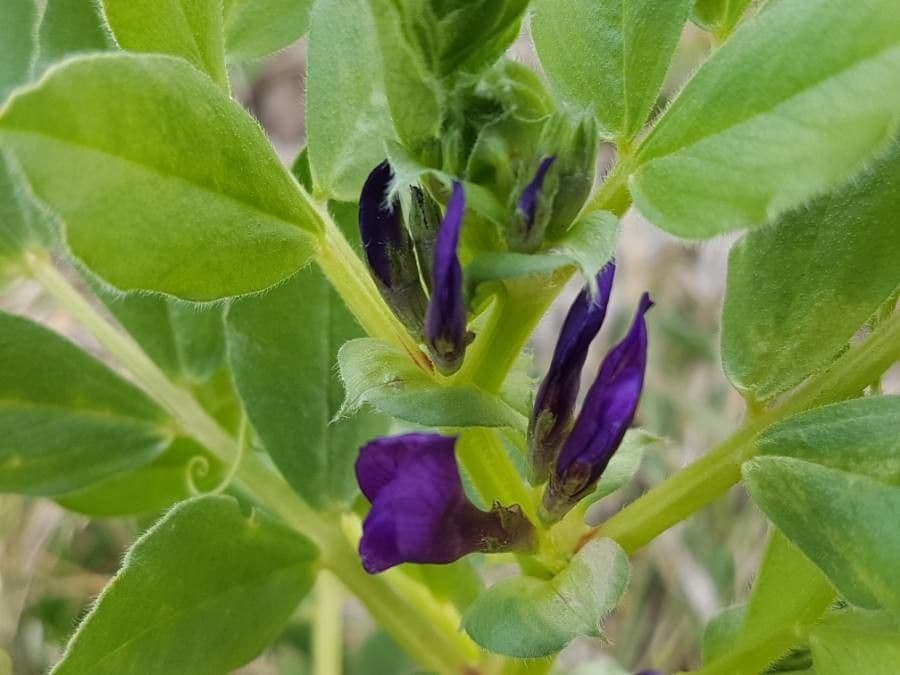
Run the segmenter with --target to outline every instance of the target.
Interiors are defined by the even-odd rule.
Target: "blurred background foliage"
[[[635,300],[646,289],[658,303],[650,321],[651,351],[645,394],[636,422],[664,439],[647,450],[640,473],[630,488],[603,502],[603,512],[591,514],[599,521],[698,456],[733,430],[743,416],[744,403],[728,384],[719,361],[719,324],[728,248],[736,237],[722,238],[699,245],[686,245],[649,226],[633,211],[629,213],[617,253],[619,272],[607,328],[596,342],[585,375],[591,378],[602,355],[625,330]],[[712,506],[662,536],[634,557],[631,585],[620,608],[604,625],[610,644],[578,639],[558,659],[557,672],[583,675],[621,672],[601,665],[607,657],[634,671],[652,665],[668,673],[698,666],[704,624],[724,608],[746,598],[766,540],[765,520],[738,486]],[[70,632],[118,566],[126,547],[156,518],[91,520],[64,510],[54,502],[0,495],[0,674],[32,675],[45,672],[58,658]],[[234,66],[230,73],[235,94],[262,124],[285,163],[290,163],[304,143],[305,39],[268,59]],[[358,604],[348,598],[344,605],[344,671],[356,675],[414,673],[415,668],[385,633],[378,631]],[[303,675],[311,672],[311,605],[303,604],[276,643],[239,673],[247,675]],[[102,352],[78,326],[56,312],[32,282],[15,282],[0,291],[1,309],[28,315],[75,339],[102,358]],[[662,107],[714,45],[715,37],[688,23],[658,105]],[[560,323],[578,287],[573,282],[538,327],[532,341],[535,375],[546,368]],[[526,28],[511,50],[513,58],[539,69]],[[612,161],[611,148],[605,148],[598,159],[601,170]],[[885,388],[897,390],[897,372]]]

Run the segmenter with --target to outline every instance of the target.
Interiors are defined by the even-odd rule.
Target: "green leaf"
[[[80,489],[55,497],[58,503],[69,510],[96,517],[109,517],[160,513],[177,503],[193,496],[191,483],[199,490],[210,490],[218,486],[224,469],[206,450],[189,438],[179,437],[174,440],[168,450],[152,462],[135,470],[117,474]]]
[[[549,248],[533,254],[509,252],[495,253],[480,253],[466,268],[466,282],[473,290],[480,282],[502,280],[538,275],[543,276],[573,264],[577,266],[588,284],[596,288],[596,276],[613,256],[621,229],[620,221],[612,213],[600,211],[590,214],[578,222]]]
[[[210,76],[214,81],[227,90],[228,80],[225,68],[222,0],[103,0],[106,18],[119,45],[124,49],[136,52],[148,52],[179,56]]]
[[[707,627],[703,647],[704,674],[744,674],[757,673],[774,663],[779,662],[778,671],[793,669],[800,631],[816,622],[833,602],[836,594],[827,577],[802,553],[777,530],[773,528],[760,569],[754,582],[749,602],[726,611]]]
[[[766,456],[755,458],[743,466],[744,480],[754,500],[782,532],[811,560],[826,573],[832,582],[849,601],[864,608],[888,607],[900,612],[900,589],[896,582],[896,573],[900,566],[900,539],[896,527],[900,514],[900,489],[864,476],[856,475],[791,458]]]
[[[377,25],[377,37],[383,64],[384,85],[395,130],[406,145],[417,151],[423,144],[439,135],[443,115],[442,104],[445,94],[440,80],[429,68],[424,56],[409,39],[404,27],[404,12],[401,6],[391,0],[367,0]]]
[[[704,665],[708,665],[731,651],[735,645],[743,624],[746,611],[746,604],[740,604],[726,608],[707,623],[702,636],[702,661]]]
[[[530,577],[518,577],[498,582],[476,600],[463,615],[463,627],[474,641],[489,651],[517,658],[536,658],[553,655],[577,636],[602,636],[601,622],[617,605],[628,584],[629,566],[627,555],[613,540],[591,540],[572,559],[566,568],[549,581]]]
[[[816,675],[895,675],[900,669],[900,625],[895,618],[883,613],[869,612],[856,609],[844,609],[829,616],[810,631],[809,639]]]
[[[896,0],[822,0],[813,3],[775,0],[750,20],[709,59],[690,81],[638,149],[638,169],[630,181],[636,206],[654,225],[685,238],[705,238],[736,229],[761,225],[812,197],[833,188],[858,172],[890,139],[900,118],[900,25],[896,18]]]
[[[766,455],[782,455],[865,476],[900,487],[900,395],[861,398],[821,407],[790,418],[770,428],[762,434],[757,442],[760,453]]]
[[[798,384],[805,377],[825,367],[844,349],[852,337],[898,287],[897,261],[900,257],[900,235],[896,215],[900,209],[900,144],[895,144],[889,154],[846,187],[782,216],[774,226],[750,233],[733,248],[729,260],[728,284],[723,317],[722,355],[725,371],[735,387],[755,399],[767,400]]]
[[[319,508],[346,508],[358,493],[353,468],[359,447],[368,440],[387,431],[386,420],[366,410],[332,423],[341,408],[343,393],[336,367],[337,350],[348,340],[362,336],[362,331],[318,269],[309,269],[301,272],[285,284],[261,296],[242,299],[233,303],[227,315],[228,353],[237,387],[253,426],[283,475],[304,499]]]
[[[4,100],[11,89],[27,80],[36,46],[36,27],[38,19],[37,8],[35,0],[0,0],[0,14],[5,18],[0,24],[0,42],[3,46],[3,57],[0,61],[0,101]]]
[[[14,96],[0,114],[0,138],[15,152],[36,194],[65,220],[69,247],[90,268],[118,288],[154,290],[193,300],[208,300],[261,290],[289,277],[312,256],[319,219],[307,197],[279,161],[258,125],[207,78],[183,60],[165,56],[117,54],[73,59],[51,72],[39,85]]]
[[[166,373],[183,382],[200,383],[207,381],[220,369],[225,360],[224,305],[188,303],[160,295],[135,292],[123,293],[109,289],[94,278],[89,283],[113,315],[141,346],[144,350]]]
[[[366,177],[373,168],[385,158],[384,141],[393,137],[393,130],[386,97],[383,90],[383,66],[379,55],[374,22],[366,0],[319,0],[312,9],[307,82],[307,124],[309,159],[316,189],[332,200],[356,201]]]
[[[229,60],[242,60],[259,58],[289,46],[303,35],[308,29],[312,0],[225,0],[225,47]]]
[[[539,0],[533,4],[532,33],[541,62],[551,81],[562,95],[581,105],[592,108],[607,131],[625,139],[631,139],[640,131],[654,106],[693,0]]]
[[[54,675],[140,673],[144,675],[187,673],[194,675],[217,675],[231,671],[251,660],[275,637],[312,584],[316,569],[316,550],[306,539],[258,513],[244,518],[236,501],[229,497],[206,497],[179,504],[136,542],[124,560],[123,567],[103,593],[74,636],[61,661],[53,670]]]
[[[102,51],[112,48],[112,42],[104,26],[98,7],[98,3],[93,0],[48,0],[38,30],[38,51],[36,56],[35,71],[40,72],[53,63],[67,57],[78,53]]]
[[[700,26],[712,32],[721,40],[728,36],[739,22],[744,12],[750,4],[752,0],[695,0],[692,18]]]
[[[417,367],[406,354],[386,344],[372,338],[360,338],[345,343],[338,352],[338,362],[346,393],[343,412],[353,412],[366,402],[384,413],[414,423],[431,427],[511,427],[525,430],[527,419],[501,399],[471,384],[441,386]]]
[[[166,428],[166,415],[141,392],[64,338],[43,327],[17,316],[0,313],[0,434],[0,491],[37,495],[57,495],[80,488],[119,472],[144,465],[162,453],[172,440],[172,432]]]
[[[51,244],[55,235],[53,226],[48,215],[35,204],[12,156],[0,151],[0,277],[2,277],[4,263],[12,263],[20,258],[26,251],[45,248]]]

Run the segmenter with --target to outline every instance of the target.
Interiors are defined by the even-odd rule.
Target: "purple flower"
[[[370,270],[382,296],[401,321],[414,336],[421,336],[427,303],[427,297],[421,283],[412,240],[402,218],[399,200],[388,203],[388,195],[394,172],[386,160],[378,165],[369,175],[362,189],[359,204],[359,227],[365,255]]]
[[[451,196],[435,242],[431,289],[432,293],[428,304],[425,325],[425,336],[432,359],[441,373],[448,375],[456,372],[461,365],[470,336],[466,330],[466,309],[463,291],[463,273],[457,254],[457,250],[465,206],[465,198],[462,186],[459,182],[454,182]]]
[[[528,432],[528,476],[531,484],[538,484],[547,480],[551,468],[557,457],[560,446],[570,430],[583,367],[590,344],[600,329],[605,318],[615,271],[615,263],[610,263],[597,276],[598,293],[593,297],[588,286],[583,289],[571,306],[560,333],[548,371],[538,390]]]
[[[580,413],[568,437],[564,443],[543,499],[542,516],[551,522],[557,520],[592,490],[618,447],[633,419],[641,394],[647,358],[647,332],[644,316],[653,303],[646,292],[642,297],[633,323],[627,335],[608,353],[599,370],[598,376],[588,392]]]
[[[524,189],[518,201],[513,222],[512,240],[510,244],[515,250],[532,251],[538,248],[543,240],[546,223],[549,218],[550,213],[540,214],[543,186],[548,173],[556,160],[555,156],[544,157],[540,163],[531,181]]]
[[[495,503],[489,512],[481,511],[470,502],[464,492],[454,451],[456,438],[427,433],[411,433],[373,440],[362,448],[356,464],[357,479],[363,493],[371,503],[371,509],[364,522],[359,549],[363,567],[370,573],[377,573],[404,562],[437,564],[451,562],[473,552],[496,552],[533,549],[533,528],[517,504],[506,508]]]

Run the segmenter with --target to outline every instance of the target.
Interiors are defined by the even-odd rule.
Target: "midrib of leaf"
[[[621,134],[626,137],[630,136],[629,125],[629,114],[630,108],[628,96],[628,87],[627,83],[628,79],[627,67],[628,59],[628,40],[626,32],[626,5],[629,0],[621,0],[620,5],[620,27],[622,38],[622,60],[621,64],[622,82],[623,112],[622,128]]]
[[[8,410],[12,411],[21,410],[29,410],[38,411],[43,410],[60,412],[76,417],[81,417],[112,420],[125,425],[144,426],[161,432],[166,435],[166,428],[153,423],[150,418],[141,418],[102,410],[72,407],[64,404],[40,403],[16,399],[0,399],[0,411]]]
[[[184,606],[153,621],[148,624],[128,639],[106,653],[93,664],[97,667],[111,659],[120,652],[138,641],[146,635],[161,628],[173,626],[183,616],[189,612],[200,610],[216,602],[226,599],[240,591],[257,587],[261,581],[274,581],[313,562],[307,559],[301,563],[284,567],[273,572],[268,571],[237,584],[231,585],[222,593],[214,593],[204,597],[202,601]],[[98,599],[94,609],[86,616],[81,625],[86,626],[101,605],[103,598],[108,594],[105,590]],[[65,661],[69,654],[68,649],[59,664],[51,671],[51,675],[57,671],[60,665],[64,665]],[[71,644],[73,645],[81,632],[80,626],[78,632],[73,636]],[[112,591],[113,585],[107,587]],[[116,581],[121,577],[117,576]]]
[[[654,154],[648,159],[642,156],[642,150],[651,147],[651,141],[658,135],[660,128],[664,128],[665,117],[677,108],[678,100],[674,101],[666,113],[659,120],[643,142],[637,154],[639,164],[647,164],[664,158],[696,145],[706,140],[726,134],[745,123],[767,114],[772,114],[779,108],[795,100],[820,87],[827,82],[872,62],[884,59],[896,51],[900,54],[900,44],[896,43],[890,46],[881,47],[876,51],[854,61],[846,66],[825,74],[820,78],[786,96],[773,100],[765,109],[753,110],[748,111],[746,115],[731,120],[727,126],[717,131],[696,137],[661,154]],[[680,91],[679,98],[689,89],[689,84]]]
[[[197,39],[196,27],[191,22],[183,5],[182,0],[172,0],[178,9],[178,11],[188,28],[188,35],[200,61],[211,76],[215,78],[221,76],[224,63],[220,69],[218,63],[212,63],[208,60],[207,55],[200,45]],[[223,32],[224,30],[224,18],[223,20]],[[222,43],[224,47],[224,35]]]
[[[278,221],[298,230],[300,234],[314,239],[313,232],[305,228],[302,224],[288,220],[284,216],[265,209],[259,205],[244,198],[218,191],[192,178],[168,171],[151,164],[147,164],[123,154],[116,153],[42,131],[15,126],[7,126],[4,133],[3,110],[0,110],[0,133],[27,135],[37,136],[59,144],[66,145],[84,152],[90,152],[106,156],[119,161],[126,163],[146,172],[155,174],[163,178],[182,182],[204,193],[236,203],[269,219]],[[299,204],[309,216],[314,212],[306,202],[301,192],[297,190]],[[7,109],[15,99],[10,99],[6,107]]]

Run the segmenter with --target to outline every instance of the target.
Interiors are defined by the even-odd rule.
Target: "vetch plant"
[[[748,602],[712,619],[703,641],[702,675],[797,671],[821,674],[900,673],[900,397],[883,392],[882,377],[900,359],[900,11],[895,0],[265,0],[49,0],[41,13],[33,0],[3,0],[0,75],[0,276],[34,280],[105,349],[102,361],[27,317],[0,313],[0,491],[49,499],[88,516],[157,515],[72,636],[53,673],[219,674],[245,665],[273,641],[313,586],[316,673],[340,669],[340,587],[356,596],[377,623],[424,671],[445,674],[550,672],[556,655],[577,636],[604,637],[602,622],[618,605],[629,583],[629,556],[741,483],[773,526]],[[732,247],[722,322],[722,366],[747,403],[746,419],[728,438],[596,526],[585,523],[586,508],[631,481],[648,357],[654,288],[629,299],[635,317],[593,375],[582,371],[610,304],[620,220],[632,206],[655,226],[689,241],[749,229]],[[258,124],[230,95],[229,68],[284,48],[308,31],[307,146],[286,170]],[[567,312],[547,373],[525,377],[522,354],[535,326],[565,284],[578,275],[584,287]],[[715,47],[671,102],[656,106],[678,39],[689,20],[714,34]],[[540,73],[504,55],[527,23],[543,68]],[[595,167],[601,141],[616,147],[615,165],[597,181]],[[479,569],[499,560],[516,572],[486,587]]]

